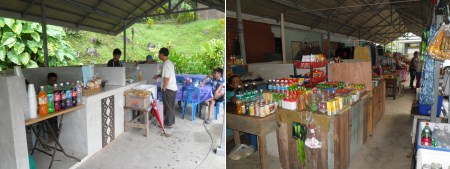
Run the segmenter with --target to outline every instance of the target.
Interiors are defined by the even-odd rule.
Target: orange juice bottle
[[[48,104],[46,92],[44,90],[44,86],[40,86],[40,91],[38,95],[38,104],[39,106],[38,110],[39,116],[46,116],[48,113],[48,107],[47,103]]]

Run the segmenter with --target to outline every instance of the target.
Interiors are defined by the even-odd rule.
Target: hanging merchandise
[[[322,143],[321,143],[320,139],[320,135],[319,130],[320,132],[320,128],[313,120],[309,126],[308,124],[307,138],[306,136],[305,145],[308,147],[312,149],[316,149],[321,148]]]
[[[427,50],[429,55],[430,53],[431,58],[438,60],[443,60],[450,59],[450,29],[449,25],[448,25],[443,24],[439,29],[434,36],[429,44],[429,45]]]
[[[419,97],[419,103],[425,105],[431,105],[433,104],[434,92],[434,77],[435,79],[434,72],[434,68],[435,60],[431,59],[430,55],[425,55],[425,59],[424,66],[422,71],[421,88],[420,86],[421,90]]]

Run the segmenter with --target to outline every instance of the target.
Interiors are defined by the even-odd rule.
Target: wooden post
[[[126,21],[124,21],[123,25],[124,23],[124,29],[125,27],[123,34],[123,43],[124,47],[123,52],[123,57],[124,55],[123,61],[126,62],[126,43],[127,43],[126,39],[127,41],[126,36]]]
[[[240,47],[240,54],[242,57],[244,64],[246,64],[247,63],[246,56],[245,46],[244,35],[243,25],[241,13],[241,1],[239,0],[237,0],[236,3],[237,6],[236,11],[237,18],[238,24],[239,41]]]
[[[285,37],[284,20],[284,15],[285,14],[281,13],[281,38],[282,50],[283,64],[286,64],[286,50],[285,52],[286,48]]]

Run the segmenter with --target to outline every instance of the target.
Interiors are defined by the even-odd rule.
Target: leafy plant
[[[6,18],[0,18],[0,35],[1,39],[0,44],[0,69],[9,69],[16,65],[28,68],[38,67],[40,65],[44,65],[43,42],[41,35],[42,26],[37,23],[23,21]],[[51,26],[47,26],[47,33],[49,62],[49,66],[66,66],[70,60],[76,60],[76,56],[71,48],[64,39],[65,33],[61,27]]]
[[[150,18],[148,18],[147,22],[147,26],[150,27],[154,24],[154,20]]]
[[[196,20],[197,19],[199,15],[196,16],[194,12],[184,12],[186,13],[182,13],[177,16],[177,19],[179,23],[185,23]],[[182,2],[179,9],[180,11],[191,10],[193,9],[188,3]]]

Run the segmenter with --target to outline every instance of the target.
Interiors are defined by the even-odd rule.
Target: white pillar
[[[241,55],[245,65],[247,63],[246,56],[245,46],[244,35],[243,25],[242,21],[241,10],[241,4],[240,0],[237,0],[236,3],[237,5],[236,12],[238,24],[239,41],[240,47],[240,55]]]
[[[281,36],[282,50],[283,64],[286,64],[286,48],[285,37],[284,22],[284,15],[285,14],[281,13]]]
[[[24,114],[29,111],[27,94],[25,84],[23,77],[15,76],[4,77],[0,76],[0,116],[0,134],[1,132],[0,141],[0,168],[11,169],[29,169],[29,165],[26,136]]]
[[[45,4],[45,0],[42,0],[41,3],[41,15],[42,35],[43,45],[44,59],[44,63],[45,67],[49,67],[48,60],[49,62],[48,51],[48,47],[47,42],[48,44],[47,37],[47,32],[46,25],[47,27],[46,20],[46,13]]]

